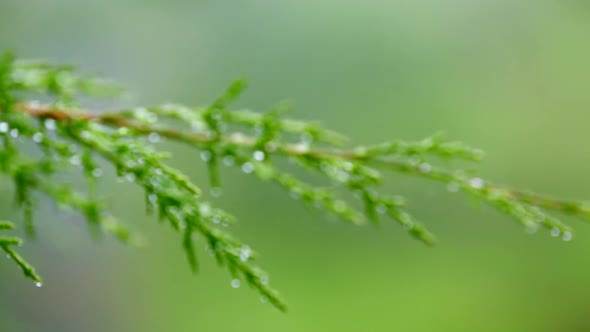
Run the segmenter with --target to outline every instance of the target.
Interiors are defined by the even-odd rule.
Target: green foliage
[[[29,265],[26,261],[15,252],[12,247],[22,245],[22,240],[16,237],[12,237],[0,236],[0,248],[6,253],[8,258],[13,260],[22,270],[25,276],[33,280],[39,288],[42,284],[42,280],[33,267]],[[15,227],[13,223],[5,221],[0,221],[0,230],[11,230]]]
[[[166,163],[168,155],[157,150],[155,145],[164,139],[182,142],[198,150],[208,167],[213,194],[218,194],[221,186],[219,169],[221,164],[240,168],[242,172],[276,184],[311,208],[321,208],[347,222],[359,225],[388,218],[400,224],[410,235],[427,244],[433,244],[436,238],[408,212],[403,197],[382,193],[384,171],[405,173],[444,183],[451,192],[462,191],[486,202],[509,215],[532,232],[540,226],[548,228],[552,235],[568,240],[572,237],[571,229],[547,213],[554,211],[586,218],[590,217],[590,207],[582,203],[557,200],[492,184],[467,171],[436,166],[435,162],[447,159],[481,161],[484,153],[462,143],[448,140],[442,135],[435,135],[416,142],[394,141],[375,145],[347,148],[347,137],[316,124],[283,118],[290,106],[282,104],[265,113],[231,109],[230,104],[244,90],[245,82],[238,81],[208,107],[195,108],[172,104],[104,112],[87,111],[78,101],[86,97],[116,96],[122,90],[102,80],[80,76],[72,66],[56,66],[46,62],[17,60],[6,54],[0,62],[0,172],[14,181],[16,205],[23,211],[24,228],[29,236],[34,236],[35,195],[44,194],[63,207],[77,211],[85,217],[92,234],[110,233],[125,243],[138,243],[138,239],[110,215],[97,191],[98,181],[104,172],[99,165],[105,162],[112,166],[121,179],[134,183],[144,191],[147,213],[157,213],[161,223],[167,224],[180,234],[182,247],[193,271],[199,270],[194,241],[203,240],[220,265],[226,267],[232,276],[232,286],[238,287],[243,280],[256,289],[277,308],[284,310],[286,305],[268,282],[268,276],[256,263],[255,251],[230,234],[226,228],[236,220],[233,216],[213,206],[202,197],[201,190],[186,176]],[[41,280],[32,267],[12,250],[23,241],[15,237],[0,237],[0,246],[23,271],[25,275],[40,284]],[[285,170],[276,161],[281,157],[326,179],[324,187],[308,182]],[[86,190],[80,190],[60,181],[57,175],[72,168],[79,169],[86,180]],[[25,153],[24,145],[32,143],[39,151]],[[13,229],[13,223],[1,222],[0,230]]]

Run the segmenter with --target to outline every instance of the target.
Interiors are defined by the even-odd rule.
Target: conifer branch
[[[408,143],[404,142],[385,143],[379,146],[358,147],[349,149],[333,149],[311,148],[301,144],[269,145],[273,154],[291,157],[312,158],[336,158],[352,161],[368,162],[380,168],[403,172],[450,184],[452,191],[453,186],[471,193],[478,188],[481,195],[496,194],[501,194],[504,198],[513,199],[522,203],[577,216],[590,220],[590,206],[582,202],[568,201],[547,197],[531,192],[521,191],[491,183],[482,182],[481,188],[472,185],[479,182],[476,178],[467,178],[461,171],[453,173],[442,169],[435,169],[427,164],[417,164],[417,159],[409,161],[396,158],[372,158],[377,149],[387,149],[391,152],[406,155],[416,155],[431,154],[442,157],[460,158],[472,161],[481,161],[484,153],[480,150],[470,148],[459,142],[435,142],[442,136],[438,135],[419,142]],[[135,123],[121,115],[126,111],[117,111],[96,114],[88,111],[56,109],[50,106],[34,103],[15,105],[18,110],[40,119],[53,119],[59,121],[70,121],[75,120],[94,121],[113,128],[129,128],[143,135],[156,134],[162,137],[196,146],[206,145],[212,142],[208,132],[193,132],[189,133],[181,132],[172,128],[165,128]],[[256,144],[256,139],[238,132],[234,132],[221,139],[224,143],[238,146],[248,149],[254,148]],[[334,137],[336,142],[342,142],[346,140],[344,136],[331,131],[330,137]],[[247,112],[253,115],[248,122],[254,124],[262,117],[258,114]],[[296,126],[302,126],[305,122],[288,121]]]
[[[99,161],[111,165],[121,178],[144,189],[147,213],[157,212],[160,220],[180,233],[182,246],[192,271],[199,270],[194,241],[203,240],[220,265],[226,266],[233,278],[230,285],[237,287],[244,281],[256,289],[277,308],[285,310],[285,303],[268,283],[268,275],[256,265],[254,252],[251,247],[233,237],[226,229],[236,218],[204,201],[200,188],[181,172],[167,165],[168,154],[156,151],[156,144],[163,139],[185,143],[198,151],[208,167],[213,194],[217,194],[221,185],[220,165],[234,166],[265,181],[274,183],[312,208],[321,208],[347,222],[358,225],[388,217],[400,224],[415,238],[427,244],[435,243],[435,236],[410,214],[403,197],[383,193],[383,177],[387,171],[407,174],[444,183],[451,192],[462,191],[483,201],[512,217],[531,232],[545,226],[554,235],[571,241],[572,229],[548,213],[553,211],[590,220],[590,204],[555,199],[494,184],[460,168],[436,166],[441,159],[480,162],[483,158],[482,151],[437,134],[416,142],[396,141],[373,145],[350,147],[345,136],[312,123],[284,118],[289,106],[283,103],[266,113],[230,109],[230,104],[245,89],[244,81],[237,81],[209,106],[196,108],[173,104],[111,111],[86,110],[76,101],[82,96],[116,95],[119,90],[101,80],[80,76],[73,67],[56,66],[46,62],[18,61],[8,54],[0,62],[0,173],[13,179],[17,204],[24,214],[25,228],[30,235],[34,234],[35,194],[44,194],[61,205],[84,215],[93,234],[110,233],[124,242],[137,243],[137,238],[110,215],[97,190],[103,171]],[[22,241],[18,238],[0,237],[0,248],[10,256],[28,277],[40,283],[40,278],[30,266],[11,249]],[[299,167],[321,175],[326,181],[321,185],[308,182],[275,164],[276,158],[286,158]],[[57,180],[54,175],[72,167],[81,169],[87,183],[85,192]],[[42,157],[33,157],[22,153],[21,145],[31,143],[39,147]],[[0,229],[12,228],[14,224],[0,223]],[[347,192],[357,198],[347,198]],[[41,98],[45,103],[33,101]]]

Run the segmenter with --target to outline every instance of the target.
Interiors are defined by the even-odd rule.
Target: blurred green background
[[[566,198],[590,199],[587,143],[590,138],[590,2],[578,0],[529,0],[273,1],[1,0],[0,5],[0,51],[13,49],[22,57],[79,63],[83,69],[117,79],[136,93],[126,104],[153,104],[171,101],[200,105],[208,103],[234,78],[247,77],[251,87],[237,105],[263,110],[284,99],[296,100],[295,117],[320,121],[364,144],[395,138],[416,139],[440,130],[488,151],[488,158],[480,169],[485,178]],[[214,202],[240,218],[234,231],[263,254],[261,262],[291,306],[286,315],[261,302],[256,292],[246,287],[231,289],[229,276],[201,250],[202,273],[192,276],[175,234],[144,215],[142,195],[134,186],[105,180],[101,188],[115,212],[150,240],[146,249],[127,248],[110,239],[97,243],[91,240],[79,216],[60,213],[47,201],[38,217],[39,237],[21,250],[45,277],[45,285],[38,289],[7,261],[0,262],[0,331],[88,331],[590,331],[590,228],[578,220],[565,219],[576,227],[575,241],[565,243],[542,232],[530,236],[510,219],[459,194],[449,194],[441,185],[394,175],[388,190],[409,196],[412,212],[436,231],[441,243],[428,249],[391,222],[379,227],[354,228],[306,209],[272,185],[225,170],[224,195]],[[196,152],[165,144],[175,152],[174,163],[201,184],[207,177]],[[2,218],[19,218],[12,205],[11,187],[6,180],[0,187]]]

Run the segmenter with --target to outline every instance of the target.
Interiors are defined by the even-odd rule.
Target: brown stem
[[[16,109],[33,117],[58,121],[80,120],[97,122],[113,128],[129,128],[140,134],[147,135],[151,133],[156,133],[163,137],[191,144],[204,144],[212,142],[210,136],[207,132],[187,133],[168,128],[146,125],[122,116],[116,112],[102,113],[95,113],[87,111],[62,109],[36,104],[21,104],[16,104]],[[270,147],[276,153],[293,157],[302,157],[306,156],[327,158],[334,157],[345,160],[366,161],[378,167],[391,169],[435,180],[440,182],[449,183],[461,180],[454,173],[440,169],[433,169],[427,172],[422,171],[418,165],[394,158],[370,158],[360,149],[340,149],[312,148],[298,144],[275,144]],[[487,182],[483,190],[494,190],[501,191],[506,195],[523,203],[582,217],[590,219],[590,212],[583,203],[566,201],[543,196],[530,192],[515,190]],[[228,135],[223,138],[224,143],[252,148],[257,144],[255,139],[241,133],[237,132]]]

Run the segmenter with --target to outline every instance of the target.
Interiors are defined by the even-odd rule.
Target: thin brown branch
[[[147,125],[123,116],[117,112],[99,113],[81,110],[62,109],[38,104],[17,104],[16,109],[33,117],[43,119],[51,119],[62,122],[79,120],[96,122],[114,128],[127,128],[144,135],[156,133],[163,137],[193,145],[199,145],[211,143],[211,136],[206,132],[192,132],[188,133],[165,127]],[[304,157],[304,156],[329,158],[334,157],[345,160],[365,161],[377,167],[394,170],[446,183],[455,183],[459,179],[455,173],[441,169],[434,168],[425,173],[419,165],[394,158],[368,158],[362,149],[355,148],[349,149],[322,148],[312,147],[302,144],[279,144],[273,143],[268,150],[281,155],[295,157]],[[590,209],[583,203],[556,199],[525,191],[516,190],[503,186],[487,182],[480,190],[501,192],[508,197],[526,204],[590,219]],[[242,133],[236,132],[223,137],[225,143],[254,149],[257,140]]]

